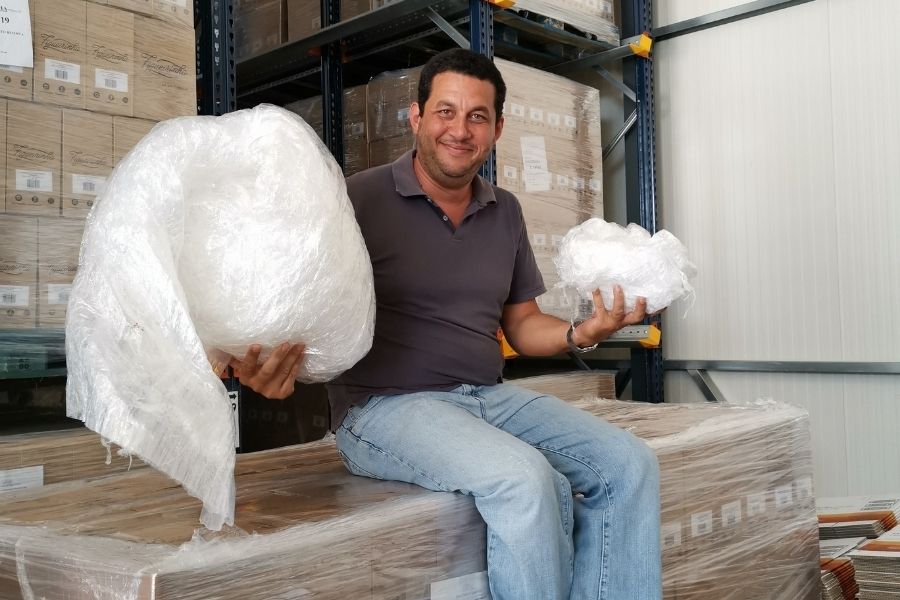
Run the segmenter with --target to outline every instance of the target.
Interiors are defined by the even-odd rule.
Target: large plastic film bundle
[[[80,266],[68,308],[66,343],[69,370],[67,413],[175,479],[204,501],[203,523],[215,530],[232,520],[234,441],[231,406],[223,385],[211,367],[207,357],[244,356],[250,344],[261,344],[264,356],[283,341],[307,345],[299,380],[324,382],[353,365],[370,348],[375,314],[371,264],[347,197],[342,173],[312,129],[292,113],[267,105],[219,117],[184,117],[159,124],[117,167],[87,224]]]
[[[593,291],[599,289],[607,309],[612,309],[614,285],[621,285],[624,291],[626,312],[633,310],[638,297],[646,298],[648,312],[653,313],[666,308],[676,300],[692,293],[693,289],[689,282],[698,271],[688,257],[686,247],[668,231],[662,229],[653,235],[635,223],[625,227],[594,217],[569,231],[562,240],[556,261],[559,278],[558,287],[575,291],[582,299],[590,299]]]
[[[236,465],[237,501],[235,528],[212,536],[195,532],[197,501],[153,469],[7,495],[0,509],[0,597],[63,600],[73,589],[90,590],[89,598],[159,600],[308,598],[334,600],[357,598],[422,600],[459,597],[488,598],[485,577],[485,529],[470,497],[424,490],[413,485],[349,476],[332,441],[238,456]],[[664,598],[671,600],[721,600],[725,599],[818,600],[820,578],[807,413],[799,408],[773,403],[742,407],[711,405],[658,405],[583,398],[610,384],[610,375],[578,374],[514,380],[513,384],[557,395],[644,438],[659,457],[661,476]]]

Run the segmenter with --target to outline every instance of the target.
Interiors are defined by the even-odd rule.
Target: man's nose
[[[449,127],[449,131],[456,139],[465,139],[469,137],[470,133],[468,120],[465,115],[456,115],[451,121]]]

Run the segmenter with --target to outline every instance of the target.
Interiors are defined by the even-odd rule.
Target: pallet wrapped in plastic
[[[593,36],[600,40],[616,46],[619,42],[619,31],[614,19],[613,4],[612,0],[556,0],[552,1],[542,0],[518,0],[513,5],[514,9],[534,12],[569,25]]]
[[[63,600],[77,590],[84,598],[125,600],[306,598],[334,600],[356,598],[421,600],[452,597],[466,589],[472,598],[485,598],[485,529],[469,496],[430,492],[411,485],[353,477],[346,472],[331,440],[237,457],[237,526],[216,534],[194,528],[198,503],[174,483],[150,469],[59,488],[10,494],[0,509],[0,597]],[[807,413],[781,403],[742,407],[710,405],[655,405],[583,398],[573,403],[641,436],[656,451],[661,467],[664,598],[682,600],[721,600],[726,599],[813,600],[819,598],[819,563]]]

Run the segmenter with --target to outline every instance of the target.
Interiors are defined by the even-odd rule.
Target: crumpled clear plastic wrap
[[[612,309],[613,289],[616,284],[622,286],[625,298],[625,311],[633,311],[638,297],[647,298],[647,312],[652,313],[666,308],[679,298],[694,293],[689,281],[697,272],[696,266],[689,260],[685,246],[667,230],[661,230],[653,235],[638,225],[630,224],[627,228],[598,218],[592,218],[573,228],[563,238],[555,261],[559,278],[558,287],[574,290],[583,298],[590,299],[593,291],[600,289],[606,309]]]
[[[306,357],[298,378],[304,381],[327,381],[356,363],[370,348],[374,323],[374,293],[371,264],[350,204],[341,170],[310,127],[297,116],[277,107],[265,105],[219,117],[183,117],[159,124],[117,167],[87,224],[79,269],[69,304],[66,328],[68,373],[67,414],[178,481],[205,505],[200,520],[212,530],[234,521],[234,437],[231,405],[223,385],[207,358],[223,352],[242,357],[250,344],[259,343],[267,353],[281,342],[306,343]]]

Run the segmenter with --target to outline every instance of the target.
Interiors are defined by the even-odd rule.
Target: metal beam
[[[600,66],[595,66],[593,70],[599,74],[616,88],[626,97],[633,101],[636,101],[636,96],[634,91],[604,68]]]
[[[236,92],[234,62],[234,45],[232,31],[232,0],[193,0],[196,18],[196,38],[198,97],[198,113],[205,115],[221,115],[236,110]]]
[[[665,360],[663,366],[665,370],[670,371],[682,370],[687,371],[696,370],[770,373],[848,374],[855,375],[900,375],[900,362],[831,362],[799,361],[723,361],[701,360]]]
[[[622,40],[622,45],[618,47],[582,58],[562,63],[547,69],[548,71],[562,75],[583,71],[605,63],[618,61],[634,55],[630,44],[637,43],[640,39],[640,34]]]
[[[811,0],[757,0],[690,19],[653,29],[652,34],[654,41],[660,41],[753,17],[813,1]]]
[[[718,387],[705,370],[695,370],[688,370],[688,373],[698,386],[708,402],[722,403],[726,402],[724,396]]]
[[[494,59],[494,31],[493,10],[488,3],[483,0],[469,0],[469,21],[471,50]],[[480,170],[480,174],[487,182],[496,183],[496,150],[492,149],[486,161]]]
[[[426,14],[432,22],[462,48],[466,49],[470,49],[470,41],[463,35],[432,7],[428,7]]]
[[[618,144],[631,129],[637,121],[637,111],[633,111],[614,138],[603,150],[602,158],[604,161]]]
[[[325,142],[336,161],[342,168],[344,163],[343,138],[343,83],[341,61],[341,47],[340,42],[334,41],[323,46],[321,50],[321,71],[320,75],[323,104],[323,131]],[[340,21],[340,0],[320,0],[322,20],[325,27],[333,25]]]

